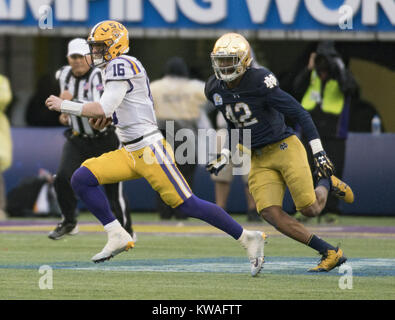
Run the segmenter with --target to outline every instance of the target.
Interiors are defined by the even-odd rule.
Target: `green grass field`
[[[320,258],[313,250],[281,235],[277,234],[265,224],[255,225],[247,228],[273,231],[265,248],[266,263],[262,273],[254,279],[249,274],[249,264],[243,248],[230,237],[212,230],[206,234],[197,233],[189,234],[186,227],[177,227],[175,222],[165,225],[176,232],[146,232],[150,224],[160,224],[156,214],[133,214],[133,218],[139,238],[134,249],[117,256],[110,261],[100,264],[91,263],[90,258],[102,249],[106,242],[105,232],[89,231],[55,241],[47,239],[47,228],[53,228],[47,224],[41,232],[2,231],[0,223],[0,300],[27,299],[75,299],[94,300],[98,299],[157,300],[252,300],[283,299],[362,299],[366,300],[385,299],[395,299],[395,235],[377,236],[361,234],[327,237],[323,237],[336,246],[339,242],[353,268],[352,289],[339,289],[339,278],[344,275],[336,269],[326,274],[311,274],[306,272],[307,268],[315,265]],[[342,217],[336,225],[321,226],[323,230],[353,225],[383,227],[395,225],[395,218],[384,218]],[[53,272],[53,289],[39,289],[40,276],[39,267],[48,264]],[[187,225],[198,227],[207,225],[196,220],[188,220]],[[90,215],[81,215],[79,221],[96,223]],[[234,215],[237,220],[247,226],[244,216]],[[307,227],[316,228],[317,224],[313,221]],[[37,223],[49,221],[38,218]]]

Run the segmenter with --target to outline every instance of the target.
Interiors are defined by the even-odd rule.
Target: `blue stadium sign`
[[[395,0],[389,0],[89,0],[0,0],[0,27],[12,30],[19,28],[37,28],[48,23],[55,28],[90,28],[99,21],[108,19],[119,20],[130,28],[180,30],[178,29],[195,30],[219,30],[230,29],[258,31],[309,32],[347,32],[380,33],[395,34]]]

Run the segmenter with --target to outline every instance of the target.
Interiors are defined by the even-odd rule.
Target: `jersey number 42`
[[[225,107],[225,111],[226,118],[230,121],[236,125],[234,126],[241,128],[241,127],[245,127],[258,123],[258,120],[254,117],[252,117],[252,113],[249,106],[242,102],[238,102],[240,103],[236,103],[234,107],[234,112],[231,105],[227,104]]]

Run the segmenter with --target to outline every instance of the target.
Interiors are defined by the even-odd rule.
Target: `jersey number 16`
[[[124,76],[125,74],[124,65],[122,64],[114,64],[113,67],[113,76],[115,77],[120,76]]]

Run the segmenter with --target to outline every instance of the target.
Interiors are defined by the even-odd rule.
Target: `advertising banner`
[[[131,29],[140,30],[142,35],[158,35],[157,30],[161,30],[164,35],[184,35],[200,33],[204,36],[216,35],[216,31],[231,30],[242,30],[253,32],[262,37],[318,37],[323,34],[331,34],[336,38],[395,38],[395,0],[390,0],[0,0],[0,32],[4,33],[31,32],[57,34],[66,31],[73,33],[83,32],[103,20],[118,20]]]

